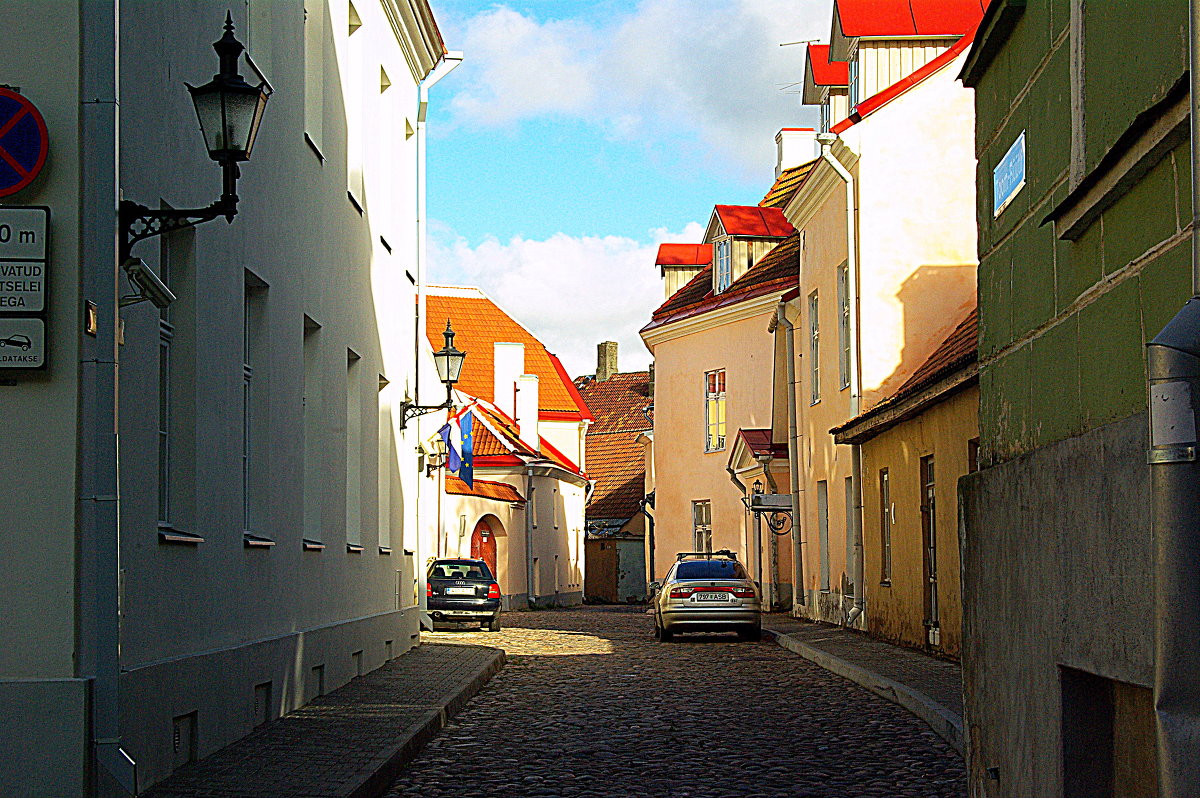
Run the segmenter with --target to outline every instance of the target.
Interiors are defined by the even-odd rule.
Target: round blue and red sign
[[[37,177],[45,163],[48,151],[48,133],[44,119],[37,109],[28,99],[9,89],[0,87],[0,197],[9,196],[25,188]]]

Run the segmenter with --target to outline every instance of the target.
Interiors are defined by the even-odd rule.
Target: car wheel
[[[668,642],[673,638],[673,633],[663,628],[659,622],[657,617],[655,621],[654,632],[655,639],[661,642]]]
[[[501,630],[501,624],[499,615],[495,615],[489,623],[482,627],[488,631],[493,632],[497,632]]]
[[[754,627],[751,629],[738,630],[738,636],[740,640],[751,642],[759,642],[762,638],[762,632],[761,627]]]

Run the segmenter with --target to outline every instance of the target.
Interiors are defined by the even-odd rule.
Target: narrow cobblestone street
[[[425,636],[428,641],[488,644],[506,649],[508,665],[393,783],[390,796],[456,797],[670,796],[674,798],[809,796],[815,798],[964,796],[964,767],[958,755],[917,718],[770,642],[741,643],[732,635],[692,635],[664,645],[653,641],[651,617],[624,607],[587,609],[505,614],[501,633],[446,631]]]

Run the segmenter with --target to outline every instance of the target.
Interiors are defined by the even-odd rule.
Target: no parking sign
[[[0,197],[9,196],[25,188],[36,178],[44,165],[48,151],[48,135],[45,121],[36,107],[26,98],[10,89],[0,87]]]

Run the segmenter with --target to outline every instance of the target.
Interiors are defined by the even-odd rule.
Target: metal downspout
[[[849,300],[849,336],[852,343],[850,362],[850,418],[860,415],[862,390],[860,361],[861,353],[859,330],[859,289],[854,177],[832,153],[832,144],[838,137],[831,133],[823,133],[816,136],[821,145],[821,156],[846,184],[847,277]],[[852,572],[854,583],[853,605],[846,619],[846,626],[852,626],[864,611],[865,597],[862,526],[862,456],[860,444],[851,444],[853,497],[854,507],[851,528],[853,543],[853,557]]]
[[[1200,781],[1200,711],[1200,649],[1195,642],[1200,626],[1200,581],[1195,577],[1200,562],[1200,465],[1197,461],[1200,394],[1200,169],[1198,102],[1200,98],[1200,50],[1195,39],[1200,33],[1200,12],[1196,0],[1190,1],[1190,117],[1192,173],[1192,297],[1148,346],[1151,498],[1154,548],[1155,604],[1154,697],[1156,715],[1159,793],[1162,798],[1193,796]]]
[[[116,1],[80,3],[81,90],[80,95],[80,194],[81,296],[97,303],[99,332],[95,337],[75,333],[79,344],[78,400],[79,426],[77,517],[79,535],[77,600],[79,604],[77,627],[76,675],[90,680],[88,752],[89,794],[108,794],[114,781],[129,794],[137,793],[136,764],[121,746],[120,713],[119,473],[118,434],[118,219],[120,146],[119,107],[120,69],[119,5]]]
[[[801,607],[806,604],[806,594],[804,568],[804,549],[801,534],[801,523],[803,516],[801,505],[800,457],[797,415],[794,326],[786,316],[786,305],[781,301],[776,308],[776,322],[785,329],[785,348],[787,395],[789,478],[793,521],[792,527],[793,561],[793,598],[792,615],[799,615]]]
[[[527,604],[531,609],[534,605],[535,600],[534,587],[533,544],[533,533],[535,506],[535,492],[533,466],[526,465],[526,499],[525,522],[525,546],[527,589]]]

